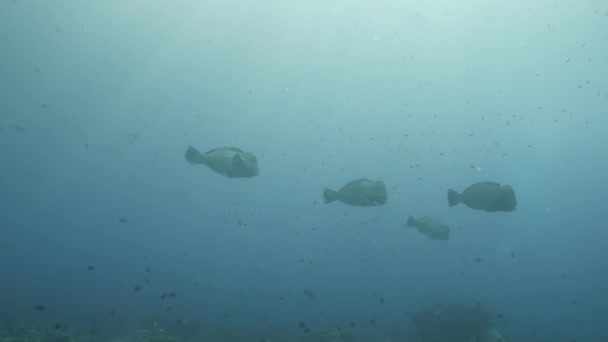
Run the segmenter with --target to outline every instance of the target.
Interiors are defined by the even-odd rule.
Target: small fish
[[[11,125],[10,128],[16,131],[21,132],[25,132],[26,129],[24,127],[15,125]]]
[[[139,285],[134,286],[133,291],[136,292],[140,292],[143,288],[143,286],[138,284]]]
[[[35,310],[40,311],[46,311],[46,307],[43,305],[37,305],[36,307],[35,305]]]
[[[174,323],[182,324],[187,326],[189,325],[189,321],[184,319],[178,319],[174,320]]]
[[[316,296],[312,290],[308,289],[304,289],[303,292],[307,297],[311,299],[315,299],[316,297]]]
[[[91,266],[87,266],[87,270],[89,271],[93,271],[95,268],[95,266],[89,265]]]
[[[123,217],[120,217],[118,221],[121,223],[127,223],[129,222],[127,218]]]
[[[171,298],[176,297],[176,294],[173,292],[166,292],[162,294],[161,294],[160,298],[161,300],[165,300],[167,298]]]

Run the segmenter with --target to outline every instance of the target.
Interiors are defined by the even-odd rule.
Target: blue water
[[[288,330],[296,341],[305,334],[297,322],[304,322],[314,332],[340,328],[362,338],[390,336],[395,341],[410,328],[411,315],[433,305],[476,305],[495,316],[494,325],[517,341],[608,341],[604,318],[608,315],[608,275],[606,207],[608,157],[608,2],[602,1],[281,1],[24,1],[0,2],[0,320],[82,325],[122,326],[148,320],[163,324],[185,320],[204,327],[258,331],[269,336],[276,330]],[[205,167],[186,164],[184,153],[189,144],[203,151],[232,145],[257,154],[261,171],[256,178],[228,179]],[[519,203],[516,211],[491,213],[447,205],[447,188],[461,190],[486,179],[513,186]],[[348,181],[363,177],[386,182],[389,198],[385,206],[361,208],[338,203],[322,204],[322,187],[337,189]],[[452,228],[450,241],[435,241],[404,225],[409,215],[438,217]],[[170,291],[175,297],[159,299]]]

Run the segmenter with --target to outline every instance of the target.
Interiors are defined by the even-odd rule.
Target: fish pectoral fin
[[[417,223],[417,221],[414,217],[410,215],[408,218],[406,225],[410,227],[416,227]]]

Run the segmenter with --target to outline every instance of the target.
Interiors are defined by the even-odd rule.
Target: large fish
[[[454,206],[462,202],[467,206],[473,209],[482,210],[489,212],[499,212],[497,211],[509,212],[515,210],[517,205],[514,191],[509,185],[503,185],[493,182],[479,182],[468,187],[464,192],[460,193],[452,189],[448,189],[448,202],[450,207]]]
[[[325,187],[323,195],[325,203],[330,203],[337,200],[351,206],[359,206],[364,207],[385,205],[387,198],[386,185],[381,181],[374,181],[364,178],[350,181],[339,190],[335,191]]]
[[[419,219],[409,216],[407,223],[407,226],[413,227],[417,228],[419,232],[434,240],[448,240],[450,236],[450,228],[440,220],[436,218],[426,216]]]
[[[213,149],[205,153],[200,153],[196,148],[189,146],[185,154],[185,158],[191,165],[202,164],[206,165],[214,171],[229,178],[240,178],[253,177],[259,175],[259,168],[256,156],[250,152],[246,152],[237,148],[231,147],[224,147]]]

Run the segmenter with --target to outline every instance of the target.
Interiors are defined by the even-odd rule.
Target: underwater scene
[[[601,0],[375,0],[176,0],[2,0],[0,10],[0,342],[186,342],[190,341],[451,342],[608,342],[608,226],[604,219],[608,186],[608,1]]]

